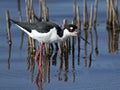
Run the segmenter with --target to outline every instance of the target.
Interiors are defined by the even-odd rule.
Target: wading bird
[[[73,36],[77,36],[77,31],[75,31],[77,28],[78,27],[72,24],[69,24],[64,27],[64,29],[61,29],[56,23],[43,21],[42,22],[32,23],[20,22],[10,19],[10,21],[11,21],[16,25],[23,31],[28,34],[31,38],[35,39],[40,43],[40,47],[38,51],[35,56],[35,59],[38,64],[38,67],[41,73],[42,73],[42,50],[45,42],[46,43],[52,43],[56,42],[54,43],[60,42],[60,43],[66,40],[68,37]],[[40,58],[38,61],[38,57],[40,54]]]

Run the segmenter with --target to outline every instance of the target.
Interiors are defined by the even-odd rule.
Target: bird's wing
[[[55,27],[59,36],[62,36],[63,34],[63,32],[61,28],[56,24],[52,22],[45,22],[44,20],[44,22],[30,23],[22,22],[18,22],[14,20],[11,19],[12,22],[18,26],[22,28],[31,33],[32,30],[35,30],[41,33],[46,33],[50,31],[50,29],[51,29]]]
[[[18,26],[28,31],[28,32],[32,32],[30,31],[35,30],[42,33],[46,33],[50,31],[51,28],[53,28],[53,25],[51,23],[45,22],[29,23],[25,22],[20,22],[10,19],[10,21],[11,21]]]

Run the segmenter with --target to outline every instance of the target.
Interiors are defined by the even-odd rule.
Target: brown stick
[[[18,12],[19,21],[22,22],[22,19],[21,8],[20,0],[17,0]],[[21,49],[23,44],[24,36],[24,32],[22,31],[21,35],[20,48]]]
[[[84,0],[84,5],[83,16],[84,24],[84,28],[88,28],[88,17],[87,8],[87,4],[86,0]]]
[[[8,10],[5,12],[6,16],[6,22],[7,30],[6,28],[8,42],[9,46],[8,51],[8,69],[10,69],[10,63],[11,51],[12,42],[10,29],[10,23],[9,19],[10,15],[9,16],[9,11]]]
[[[11,37],[10,26],[9,15],[9,11],[7,9],[6,14],[6,20],[7,28],[7,32],[8,44],[11,45],[12,43]]]
[[[94,25],[96,25],[97,17],[97,12],[98,4],[98,0],[95,0],[94,9]]]
[[[90,28],[89,26],[90,30],[90,34],[91,44],[91,50],[89,58],[89,62],[88,67],[91,67],[92,61],[93,48],[93,43],[92,30],[93,17],[93,5],[91,5],[90,20],[90,25],[89,23]]]

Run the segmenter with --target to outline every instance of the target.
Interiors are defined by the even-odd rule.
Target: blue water
[[[50,72],[46,72],[47,74],[44,73],[44,80],[42,86],[43,90],[96,90],[119,90],[120,88],[120,76],[120,62],[119,60],[120,56],[120,52],[118,48],[118,51],[112,53],[108,53],[109,50],[108,45],[108,34],[106,28],[106,7],[105,0],[97,0],[99,1],[98,8],[97,26],[98,40],[98,47],[99,53],[97,57],[94,50],[93,55],[92,64],[91,68],[85,67],[84,66],[84,47],[84,41],[81,40],[81,46],[80,61],[80,65],[78,65],[77,56],[77,45],[75,45],[75,58],[74,62],[75,66],[73,69],[72,55],[72,51],[71,51],[68,62],[68,72],[64,71],[64,63],[62,69],[60,69],[60,60],[59,53],[58,51],[57,58],[57,62],[56,66],[52,65],[52,57],[50,60],[50,68],[45,71],[50,70]],[[21,31],[14,25],[11,26],[12,45],[10,63],[10,70],[8,70],[7,62],[8,54],[8,45],[6,37],[6,26],[5,11],[9,9],[11,19],[19,20],[17,12],[17,1],[15,0],[1,0],[0,3],[0,56],[0,90],[37,90],[37,86],[35,84],[35,79],[37,72],[37,65],[35,68],[33,76],[33,82],[31,82],[31,76],[30,71],[27,70],[27,65],[26,61],[27,55],[27,37],[26,33],[25,36],[23,46],[21,50],[19,48],[21,36]],[[62,25],[63,19],[67,19],[69,23],[71,23],[73,15],[73,1],[71,0],[58,0],[60,1],[52,0],[46,0],[48,8],[49,8],[49,14],[50,20]],[[82,25],[83,28],[83,20],[82,21],[83,13],[83,0],[78,0],[78,4],[80,7],[80,13]],[[23,0],[21,3],[21,7],[23,19],[23,21],[26,21],[25,7],[25,3]],[[33,0],[33,3],[35,14],[38,15],[38,0]],[[88,13],[90,13],[90,7],[94,2],[94,0],[86,0],[88,1],[87,6],[88,4]],[[94,47],[95,49],[95,35],[93,32],[93,37]],[[88,46],[88,53],[91,51],[90,46]],[[82,30],[82,37],[84,33],[84,32],[82,27],[81,32]],[[45,64],[47,68],[48,62],[47,60]],[[120,42],[118,42],[118,46],[120,47]],[[119,10],[120,12],[120,8],[119,6]],[[44,70],[46,69],[45,67]]]

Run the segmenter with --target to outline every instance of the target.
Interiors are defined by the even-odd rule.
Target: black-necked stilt
[[[73,36],[77,36],[77,32],[74,30],[77,29],[77,26],[73,25],[74,24],[69,24],[65,26],[63,30],[59,27],[60,26],[56,24],[51,22],[47,22],[43,21],[43,22],[32,23],[28,23],[18,22],[11,19],[12,22],[14,23],[31,37],[32,37],[32,38],[37,40],[41,43],[40,48],[38,51],[35,56],[35,58],[36,62],[39,54],[41,55],[42,53],[42,49],[44,45],[44,43],[48,43],[59,42],[65,41],[68,37]],[[42,62],[42,58],[40,58],[39,68],[40,67],[41,67]]]

